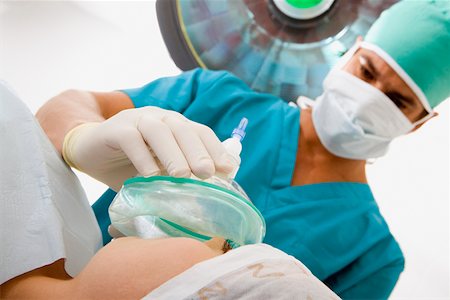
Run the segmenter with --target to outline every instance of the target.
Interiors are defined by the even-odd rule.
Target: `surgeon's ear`
[[[413,132],[420,128],[421,126],[433,118],[439,115],[437,112],[434,112],[432,116],[425,121],[417,125],[416,126],[411,132]]]

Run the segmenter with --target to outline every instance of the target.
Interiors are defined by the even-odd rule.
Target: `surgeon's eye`
[[[406,108],[405,101],[398,93],[393,93],[389,92],[385,94],[387,95],[386,96],[391,99],[391,100],[398,108],[402,109]]]
[[[360,66],[360,71],[364,80],[369,81],[371,81],[375,79],[375,77],[371,71],[365,67],[364,66]]]

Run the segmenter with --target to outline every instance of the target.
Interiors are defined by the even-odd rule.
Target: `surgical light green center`
[[[286,0],[287,3],[296,8],[301,9],[307,9],[316,6],[321,2],[324,0]]]

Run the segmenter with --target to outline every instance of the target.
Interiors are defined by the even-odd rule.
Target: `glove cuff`
[[[78,170],[82,171],[76,162],[77,162],[76,153],[77,153],[76,148],[79,140],[81,136],[85,135],[86,132],[100,125],[100,123],[96,122],[88,122],[77,126],[72,129],[65,135],[62,148],[62,154],[63,158],[68,165]]]

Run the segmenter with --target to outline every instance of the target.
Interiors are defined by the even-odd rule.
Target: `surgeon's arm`
[[[91,92],[76,90],[68,90],[52,98],[41,107],[36,114],[37,119],[44,130],[57,150],[62,154],[62,146],[65,135],[73,128],[81,124],[89,122],[101,122],[107,119],[121,111],[127,109],[135,107],[131,100],[125,93],[117,91],[111,92]]]
[[[72,90],[64,92],[48,101],[37,112],[36,117],[56,148],[61,153],[64,137],[72,128],[87,122],[100,122],[113,116],[123,110],[136,107],[155,106],[178,112],[183,114],[188,108],[205,111],[208,118],[213,119],[223,115],[229,107],[231,101],[242,100],[237,91],[252,91],[243,82],[228,72],[222,71],[212,71],[197,69],[176,76],[157,79],[139,88],[112,92],[100,93]]]

